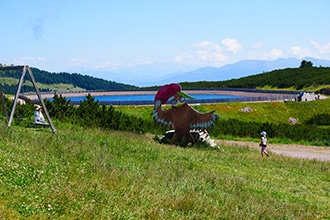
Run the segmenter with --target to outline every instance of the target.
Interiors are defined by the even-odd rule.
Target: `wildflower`
[[[297,124],[299,120],[300,119],[290,117],[288,120],[289,123],[293,124]]]
[[[245,107],[239,110],[239,111],[244,113],[248,113],[253,112],[253,109],[250,107]]]

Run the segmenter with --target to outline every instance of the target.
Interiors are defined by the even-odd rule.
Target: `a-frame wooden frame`
[[[35,89],[36,93],[44,111],[47,118],[50,126],[54,134],[56,132],[56,128],[54,126],[52,121],[50,117],[47,109],[42,98],[38,88],[33,74],[32,71],[28,65],[23,65],[25,66],[0,66],[0,70],[22,70],[22,74],[19,81],[18,86],[14,100],[12,108],[9,119],[8,120],[8,127],[11,126],[11,125],[14,115],[18,99],[22,85],[26,72],[27,70],[28,72],[30,77],[33,85]],[[4,111],[6,111],[5,108],[6,107],[4,107]],[[2,105],[5,106],[4,104]]]

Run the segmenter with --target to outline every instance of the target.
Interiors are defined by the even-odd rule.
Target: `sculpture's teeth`
[[[154,117],[158,117],[158,112],[156,111],[153,112]]]

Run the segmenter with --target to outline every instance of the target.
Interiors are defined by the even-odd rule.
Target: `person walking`
[[[267,143],[267,139],[266,135],[267,135],[265,131],[262,131],[261,134],[261,141],[259,145],[260,145],[261,149],[261,152],[262,158],[265,153],[267,157],[270,157],[269,153],[266,151]]]

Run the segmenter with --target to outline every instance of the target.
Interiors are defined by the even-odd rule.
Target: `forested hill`
[[[127,90],[136,89],[136,86],[124,84],[93,77],[76,73],[71,74],[66,72],[56,73],[52,73],[42,70],[35,68],[31,68],[34,76],[38,84],[49,85],[49,89],[45,88],[39,89],[42,91],[50,91],[52,87],[51,85],[58,84],[66,84],[86,90]],[[0,71],[0,79],[3,78],[0,83],[5,93],[13,94],[16,92],[18,79],[21,77],[22,71],[11,70],[5,71]],[[32,85],[23,85],[21,92],[35,91]],[[9,78],[16,79],[14,84],[13,81],[9,81],[13,83],[2,83],[8,81]],[[25,80],[30,81],[29,73],[25,75]],[[6,81],[3,79],[7,79]]]
[[[61,83],[68,84],[72,84],[78,87],[85,88],[83,89],[90,90],[122,90],[127,89],[136,88],[135,86],[119,83],[112,81],[105,80],[100,78],[96,78],[91,76],[78,74],[79,73],[74,73],[72,74],[64,72],[58,73],[50,73],[46,71],[33,68],[32,70],[34,75],[38,80],[38,82],[45,84],[57,84]]]
[[[330,85],[330,67],[301,67],[299,68],[290,68],[272,71],[260,74],[243,77],[238,79],[234,79],[223,81],[214,81],[208,82],[204,81],[198,82],[186,82],[180,83],[182,87],[187,88],[257,88],[270,87],[280,89],[285,89],[290,88],[298,90],[309,88],[313,88],[325,86]]]

